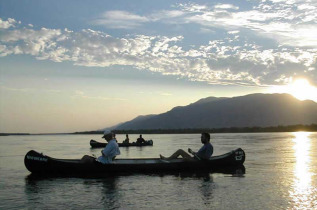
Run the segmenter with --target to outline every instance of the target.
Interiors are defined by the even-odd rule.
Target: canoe
[[[151,140],[146,140],[145,143],[140,143],[142,144],[134,142],[126,144],[127,143],[118,143],[119,147],[128,147],[135,146],[139,147],[144,146],[153,146],[153,141]],[[106,143],[104,143],[98,142],[92,139],[91,141],[90,139],[90,144],[92,148],[99,148],[104,147],[108,144]]]
[[[103,164],[99,162],[93,157],[89,156],[85,156],[81,159],[58,159],[47,156],[32,150],[25,155],[24,162],[25,166],[32,174],[48,176],[60,176],[83,177],[92,177],[96,176],[100,177],[112,175],[118,173],[150,173],[152,174],[174,172],[188,172],[209,171],[216,172],[228,169],[230,170],[242,166],[245,160],[245,152],[240,148],[237,149],[222,155],[217,156],[213,156],[208,160],[185,160],[181,158],[169,161],[166,161],[159,158],[126,159],[115,159],[112,164]]]

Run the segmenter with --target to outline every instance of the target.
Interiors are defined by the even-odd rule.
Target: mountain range
[[[115,130],[161,129],[184,129],[207,128],[245,127],[252,127],[257,126],[261,127],[285,125],[291,125],[300,124],[307,125],[317,123],[317,103],[310,100],[301,101],[288,94],[250,94],[250,95],[228,98],[223,97],[219,98],[215,97],[208,97],[186,106],[179,106],[174,108],[167,112],[156,115],[152,115],[140,116],[130,121],[115,126]]]

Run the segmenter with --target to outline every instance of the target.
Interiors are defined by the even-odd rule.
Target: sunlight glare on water
[[[296,161],[294,172],[294,181],[293,188],[290,192],[290,196],[291,196],[294,203],[294,209],[312,209],[313,201],[314,203],[314,198],[313,189],[311,185],[312,177],[312,172],[310,171],[311,161],[310,152],[311,154],[311,140],[309,137],[311,133],[307,132],[295,132],[293,140],[294,144],[293,148]]]

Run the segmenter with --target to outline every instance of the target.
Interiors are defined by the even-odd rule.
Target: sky
[[[257,93],[276,93],[287,92],[302,100],[309,99],[317,102],[317,0],[307,0],[187,1],[162,0],[158,1],[138,0],[95,1],[81,0],[56,1],[38,0],[0,0],[0,133],[26,132],[31,133],[56,133],[97,130],[130,120],[140,115],[157,114],[163,113],[177,106],[184,106],[206,97],[231,97]]]

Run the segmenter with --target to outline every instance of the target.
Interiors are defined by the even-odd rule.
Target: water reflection
[[[120,207],[120,203],[117,201],[121,199],[120,193],[118,193],[118,178],[116,177],[109,177],[101,179],[84,180],[85,189],[88,189],[91,185],[95,185],[98,186],[97,190],[100,186],[101,191],[97,193],[95,192],[97,196],[102,200],[99,201],[104,207],[104,209],[117,209]]]
[[[294,172],[294,179],[293,190],[289,192],[293,202],[293,207],[297,209],[297,208],[304,209],[308,208],[312,208],[314,200],[313,190],[311,186],[312,178],[312,172],[310,171],[311,165],[311,157],[310,153],[311,149],[311,144],[310,133],[306,132],[298,132],[294,134],[293,140],[294,144],[293,148],[296,161]]]
[[[203,201],[205,206],[210,206],[212,201],[214,197],[213,195],[215,187],[215,185],[213,181],[213,177],[208,175],[209,179],[205,179],[204,177],[204,182],[199,186],[199,190],[202,196]]]
[[[118,177],[109,177],[100,179],[96,178],[88,179],[71,178],[61,177],[56,178],[50,177],[42,177],[29,175],[25,179],[25,196],[27,199],[28,206],[31,209],[37,208],[42,209],[58,209],[58,205],[64,206],[67,210],[67,206],[73,207],[74,204],[79,204],[82,209],[87,209],[93,205],[96,209],[119,209],[121,204],[117,201],[121,199],[121,195],[118,191]],[[64,203],[66,199],[68,203]]]

